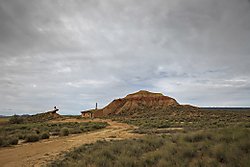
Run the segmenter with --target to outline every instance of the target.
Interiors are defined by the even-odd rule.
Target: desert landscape
[[[225,166],[248,166],[250,163],[250,110],[238,111],[210,110],[187,105],[181,105],[174,99],[163,95],[159,93],[154,93],[146,91],[139,91],[122,98],[116,99],[102,109],[94,110],[92,112],[103,112],[102,117],[85,118],[81,115],[63,117],[57,113],[58,109],[30,116],[25,118],[15,115],[10,118],[2,118],[0,124],[0,132],[1,136],[0,141],[0,158],[1,166],[114,166]]]
[[[204,167],[230,167],[235,166],[250,167],[250,23],[250,0],[90,0],[0,0],[0,167],[66,167],[77,166],[98,167],[102,166],[121,167],[163,167],[167,166]]]
[[[105,140],[109,141],[115,135],[117,140],[120,140],[133,137],[138,137],[143,135],[129,133],[126,129],[133,128],[135,126],[121,123],[114,122],[110,120],[104,121],[110,124],[102,130],[99,130],[91,132],[78,134],[72,134],[66,137],[50,136],[50,139],[45,139],[35,142],[24,142],[20,141],[17,145],[10,147],[12,148],[5,147],[0,150],[0,158],[1,166],[39,166],[44,165],[58,157],[61,153],[82,145],[85,144],[95,143],[97,141],[101,140]],[[103,122],[103,120],[97,119],[92,121],[75,119],[70,118],[65,120],[61,121],[60,120],[51,122],[52,126],[53,125],[64,122],[68,123],[69,122],[74,124],[77,123],[81,124],[83,122],[87,123],[92,122]]]

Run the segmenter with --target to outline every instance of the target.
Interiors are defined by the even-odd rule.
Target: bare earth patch
[[[9,118],[0,118],[0,123],[4,122],[8,122],[9,120]]]
[[[63,151],[67,151],[71,148],[77,147],[83,144],[88,143],[93,143],[99,140],[107,140],[107,141],[111,140],[110,136],[116,136],[116,140],[130,138],[136,138],[142,136],[141,134],[130,133],[129,129],[137,128],[137,127],[129,125],[122,123],[118,123],[114,121],[97,119],[91,120],[67,119],[59,122],[87,122],[91,121],[98,122],[102,121],[109,122],[110,126],[100,130],[88,133],[76,134],[71,135],[64,137],[60,137],[56,138],[51,136],[51,138],[49,139],[42,140],[38,142],[32,143],[20,143],[12,148],[6,148],[0,149],[0,166],[6,167],[17,166],[39,166],[44,165],[55,158],[57,155]],[[52,122],[58,122],[57,120]]]

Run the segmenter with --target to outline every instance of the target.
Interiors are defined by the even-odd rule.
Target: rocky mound
[[[33,122],[44,122],[50,120],[59,119],[57,118],[62,118],[62,116],[55,112],[59,111],[59,109],[57,109],[43,113],[38,114],[30,116],[26,118],[26,121]]]
[[[114,115],[119,115],[120,113],[127,112],[131,114],[135,114],[137,110],[148,109],[155,109],[162,108],[162,109],[166,108],[171,105],[171,106],[180,105],[175,99],[171,98],[160,93],[154,93],[142,90],[141,91],[131,94],[127,95],[125,98],[117,99],[113,100],[110,104],[102,109],[103,115],[103,116]]]

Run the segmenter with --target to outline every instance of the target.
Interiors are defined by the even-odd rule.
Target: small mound
[[[55,112],[59,111],[59,109],[57,109],[43,113],[38,114],[30,116],[26,118],[26,121],[31,122],[45,122],[50,120],[54,120],[60,118],[62,118],[62,116]]]

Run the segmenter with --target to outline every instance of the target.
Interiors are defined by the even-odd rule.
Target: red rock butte
[[[162,108],[162,109],[166,108],[171,105],[180,105],[176,100],[170,97],[164,95],[160,93],[154,93],[143,90],[140,91],[132,94],[127,95],[125,98],[121,98],[113,100],[112,102],[102,109],[92,110],[92,113],[93,111],[95,117],[98,117],[109,116],[107,115],[112,114],[116,115],[122,112],[130,111],[138,109],[142,109],[146,106],[148,108],[153,109]]]

